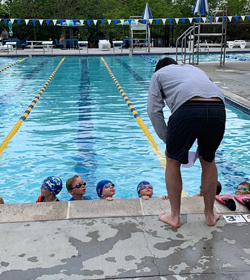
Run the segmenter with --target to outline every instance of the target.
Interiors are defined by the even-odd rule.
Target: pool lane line
[[[156,64],[159,62],[155,60],[148,57],[144,55],[142,55],[140,56],[146,60],[151,63]]]
[[[116,79],[109,67],[105,61],[103,57],[101,57],[101,58],[117,87],[124,99],[132,113],[148,140],[154,152],[158,158],[159,161],[161,166],[165,169],[164,170],[166,169],[166,159],[162,153],[160,149],[152,136],[147,127],[132,104],[124,91],[119,83]],[[184,190],[182,190],[182,197],[186,197],[188,196]]]
[[[5,149],[6,149],[9,143],[13,137],[17,132],[21,126],[22,124],[27,118],[29,114],[34,107],[37,102],[49,84],[57,71],[65,59],[65,56],[60,62],[44,85],[43,86],[30,104],[29,106],[17,122],[5,139],[0,146],[0,157]]]
[[[133,115],[146,136],[153,149],[153,150],[157,156],[161,165],[165,170],[166,167],[166,160],[162,153],[151,134],[145,124],[141,118],[139,114],[134,107],[130,101],[128,97],[111,71],[109,67],[103,58],[102,56],[101,58],[105,65],[108,71],[116,85],[118,89],[123,97],[124,100],[127,104]]]
[[[2,72],[6,70],[19,63],[27,59],[29,57],[25,57],[27,58],[24,58],[6,67],[0,70],[0,72]]]

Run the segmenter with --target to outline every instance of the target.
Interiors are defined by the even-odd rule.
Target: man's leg
[[[216,192],[218,176],[217,169],[214,159],[212,163],[210,163],[200,158],[199,158],[201,163],[202,168],[201,183],[203,192],[204,200],[205,207],[204,212],[206,218],[207,226],[211,226],[215,225],[217,220],[219,219],[219,215],[215,212],[214,211],[214,204]]]
[[[180,227],[180,210],[181,200],[182,184],[182,180],[180,170],[180,165],[179,161],[173,159],[167,158],[167,163],[165,177],[166,175],[166,186],[171,207],[171,212],[169,213],[162,213],[159,215],[159,219],[164,222],[169,224],[174,227]]]

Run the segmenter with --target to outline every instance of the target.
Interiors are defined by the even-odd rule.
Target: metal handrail
[[[183,61],[185,64],[186,58],[186,49],[187,37],[191,35],[191,34],[194,30],[194,29],[198,27],[195,26],[190,26],[187,30],[178,37],[176,41],[176,62],[178,59],[178,45],[181,38],[181,56],[184,58]],[[184,48],[184,52],[183,50]]]

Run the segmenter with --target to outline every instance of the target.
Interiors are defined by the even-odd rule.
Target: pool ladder
[[[202,18],[200,17],[198,23],[194,23],[194,25],[189,27],[183,34],[177,38],[176,43],[176,61],[185,64],[185,63],[194,64],[199,64],[199,53],[203,50],[209,52],[209,47],[219,47],[221,55],[220,56],[220,65],[224,65],[225,63],[226,46],[227,16],[227,7],[224,6],[223,10],[216,10],[211,17],[206,17],[205,22],[201,22]],[[209,37],[214,38],[220,38],[220,42],[214,42],[208,43],[207,41]],[[202,38],[207,38],[203,44],[201,41]],[[213,31],[217,28],[219,28],[218,32]],[[220,17],[215,15],[220,14]],[[180,47],[180,53],[179,50],[179,45]],[[221,19],[221,21],[218,20]]]

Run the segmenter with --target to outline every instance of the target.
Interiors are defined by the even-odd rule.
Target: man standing
[[[166,186],[170,202],[171,209],[171,213],[161,213],[158,218],[164,222],[169,224],[174,227],[180,227],[180,214],[182,183],[182,179],[180,169],[181,164],[188,164],[188,153],[194,142],[197,139],[200,163],[202,168],[201,183],[203,190],[205,208],[204,212],[207,224],[212,227],[220,217],[213,210],[218,177],[217,168],[214,160],[216,151],[219,146],[224,134],[226,117],[224,96],[220,89],[216,86],[202,70],[190,65],[180,65],[172,58],[167,57],[162,59],[157,63],[154,74],[151,80],[148,96],[148,106],[147,111],[155,130],[157,134],[166,144],[166,156],[167,160],[166,173]],[[163,110],[166,104],[169,108],[171,112],[167,126],[164,119]]]

